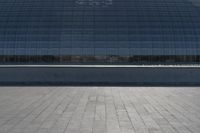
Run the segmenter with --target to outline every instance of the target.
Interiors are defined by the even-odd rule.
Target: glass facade
[[[167,63],[173,64],[180,63],[200,63],[200,4],[199,0],[0,0],[0,62],[3,63],[59,63],[63,64],[68,63],[126,63],[124,64]]]

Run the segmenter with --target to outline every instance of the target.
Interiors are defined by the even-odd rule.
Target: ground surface
[[[200,133],[200,88],[196,87],[0,87],[0,133]]]

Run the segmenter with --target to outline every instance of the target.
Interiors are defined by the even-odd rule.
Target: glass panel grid
[[[197,59],[200,55],[200,6],[197,0],[41,0],[0,0],[0,50],[1,62],[4,63],[5,59],[14,58],[21,58],[27,57],[27,61],[31,57],[37,57],[37,59],[48,56],[57,58],[56,62],[64,63],[62,58],[69,57],[83,57],[87,56],[87,60],[93,58],[94,62],[100,58],[104,58],[107,57],[113,59],[112,57],[134,58],[134,56],[149,57],[146,61],[149,62],[154,62],[153,57],[170,57],[181,56],[182,60],[188,62],[184,59],[191,57],[193,61],[198,63]],[[130,59],[126,59],[127,63],[130,63]],[[105,62],[110,62],[109,59],[105,60]],[[121,61],[114,59],[116,62]]]

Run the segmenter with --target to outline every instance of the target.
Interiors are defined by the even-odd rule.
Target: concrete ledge
[[[183,85],[200,85],[200,68],[191,66],[185,67],[178,66],[174,67],[165,67],[159,66],[155,67],[143,66],[132,67],[134,66],[118,67],[108,67],[98,66],[94,67],[90,66],[60,66],[27,66],[0,66],[0,85]]]

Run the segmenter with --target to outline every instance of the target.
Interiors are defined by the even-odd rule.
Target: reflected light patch
[[[108,6],[112,5],[113,1],[111,0],[76,0],[76,4],[78,5],[85,6],[102,6],[100,7]]]
[[[188,0],[191,1],[193,5],[200,7],[200,0]]]

